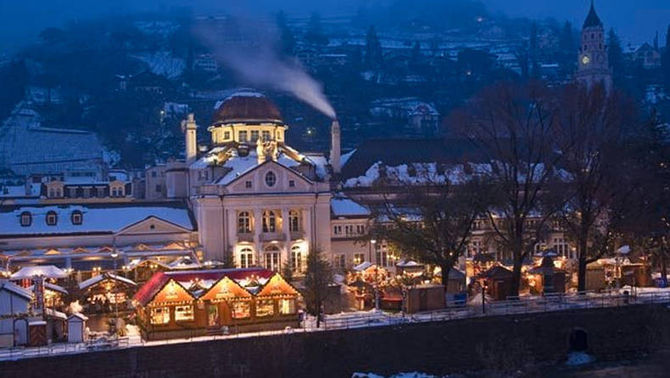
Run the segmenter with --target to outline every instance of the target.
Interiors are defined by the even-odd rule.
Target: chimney
[[[341,134],[339,122],[335,119],[332,123],[331,128],[331,142],[330,161],[333,171],[333,173],[337,175],[341,172],[341,163],[340,165],[341,149],[340,144],[341,138]]]
[[[194,117],[194,113],[189,113],[186,120],[183,120],[181,126],[182,126],[182,130],[185,134],[185,158],[187,166],[194,162],[197,156],[197,139],[196,132],[197,126]]]

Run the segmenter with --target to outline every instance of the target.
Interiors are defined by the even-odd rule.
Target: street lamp
[[[117,335],[118,335],[118,296],[117,294],[118,290],[115,290],[114,294],[113,292],[114,297],[115,311],[115,315],[114,328]],[[113,261],[113,270],[116,275],[116,273],[117,265],[116,260],[118,256],[118,252],[115,248],[110,255],[112,257]]]

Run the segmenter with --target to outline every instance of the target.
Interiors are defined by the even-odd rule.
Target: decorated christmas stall
[[[150,340],[238,332],[279,329],[298,326],[297,303],[300,293],[277,273],[262,268],[247,268],[245,269],[231,269],[167,272],[156,273],[136,294],[134,298],[138,323],[144,338]]]

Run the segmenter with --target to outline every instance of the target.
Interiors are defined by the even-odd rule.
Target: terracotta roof
[[[255,92],[241,92],[232,95],[223,101],[214,114],[213,119],[213,123],[223,123],[239,121],[259,121],[282,122],[282,117],[277,107],[266,97]]]

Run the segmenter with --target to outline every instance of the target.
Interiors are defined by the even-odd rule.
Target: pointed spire
[[[589,27],[600,26],[602,27],[603,25],[595,10],[594,1],[595,0],[591,0],[591,6],[588,14],[583,26],[584,28]]]

